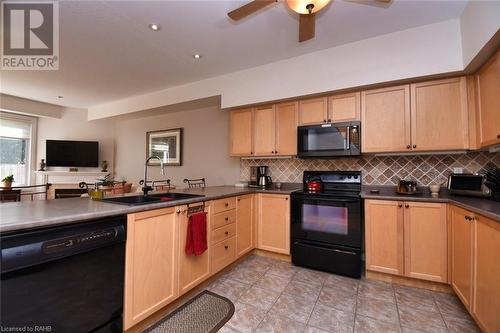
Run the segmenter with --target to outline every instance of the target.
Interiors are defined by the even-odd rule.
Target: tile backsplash
[[[269,166],[271,176],[274,182],[302,182],[302,175],[304,170],[361,170],[364,185],[396,185],[399,179],[407,179],[416,180],[418,184],[425,186],[445,182],[449,174],[453,172],[453,168],[462,168],[464,173],[472,173],[481,172],[490,167],[500,167],[500,152],[495,153],[483,152],[472,152],[465,154],[435,155],[387,156],[364,155],[357,158],[311,159],[240,159],[240,179],[248,182],[250,174],[250,166],[265,165]]]

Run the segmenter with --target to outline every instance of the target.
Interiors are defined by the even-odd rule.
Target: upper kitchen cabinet
[[[456,78],[411,84],[411,150],[416,151],[461,150],[469,148],[467,99],[466,80],[464,76]]]
[[[500,105],[499,101],[500,89],[500,61],[499,50],[479,71],[476,76],[477,87],[478,107],[479,129],[480,145],[483,147],[500,143]]]
[[[362,152],[366,153],[373,152],[400,152],[407,151],[410,147],[410,89],[409,85],[402,85],[393,87],[364,91],[361,94],[361,100]]]
[[[234,110],[230,112],[230,156],[253,156],[253,109],[244,109],[242,110]]]
[[[284,155],[289,156],[297,154],[297,137],[298,115],[299,102],[290,102],[288,103],[283,103],[275,105],[276,121],[276,131],[275,129],[276,138],[275,155]]]
[[[329,105],[327,121],[330,122],[336,122],[353,121],[360,120],[360,92],[351,93],[331,96],[327,99],[329,100]]]
[[[273,104],[268,106],[259,107],[254,109],[254,126],[253,124],[254,132],[254,156],[270,156],[275,154],[276,139],[275,132],[276,123],[275,114],[275,109]]]
[[[299,100],[299,119],[300,125],[312,125],[327,122],[328,118],[328,97],[320,97],[304,100]]]
[[[251,109],[230,111],[230,156],[289,156],[296,155],[297,145],[297,136],[298,116],[299,102],[290,102],[285,103],[262,106]]]

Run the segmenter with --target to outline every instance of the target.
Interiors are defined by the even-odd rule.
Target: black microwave
[[[297,156],[300,158],[321,158],[341,156],[359,156],[361,153],[361,128],[359,120],[354,122],[328,123],[319,125],[305,126],[299,126],[297,134]]]

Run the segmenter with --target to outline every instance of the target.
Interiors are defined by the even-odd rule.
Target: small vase
[[[10,181],[6,181],[2,182],[2,187],[4,187],[8,188],[12,187],[12,182]]]
[[[45,171],[46,165],[45,159],[41,159],[40,166],[39,164],[40,169],[37,171]]]

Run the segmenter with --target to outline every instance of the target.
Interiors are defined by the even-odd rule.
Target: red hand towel
[[[206,218],[207,214],[206,212],[201,212],[191,215],[189,218],[187,229],[187,236],[186,243],[185,252],[188,256],[193,255],[199,256],[204,253],[207,249],[207,222]]]

